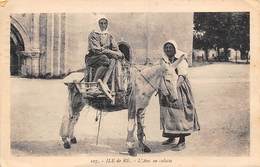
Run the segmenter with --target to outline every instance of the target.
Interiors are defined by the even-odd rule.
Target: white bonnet
[[[186,53],[178,49],[178,47],[177,43],[173,40],[169,40],[165,42],[164,45],[167,43],[171,43],[175,48],[176,52],[175,56],[176,58],[180,58],[181,56],[181,55],[185,54],[183,55],[188,55]]]

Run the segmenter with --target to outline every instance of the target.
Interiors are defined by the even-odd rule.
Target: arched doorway
[[[24,46],[24,42],[21,36],[21,35],[17,29],[11,24],[10,41],[10,73],[15,76],[20,75],[21,71],[21,66],[23,62],[23,60],[19,54],[22,50],[23,52],[25,48]]]

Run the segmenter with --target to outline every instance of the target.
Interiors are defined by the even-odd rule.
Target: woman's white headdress
[[[173,40],[169,40],[165,42],[164,45],[167,43],[168,43],[172,44],[175,48],[176,53],[175,56],[176,58],[180,58],[183,54],[186,55],[186,53],[178,49],[178,47],[177,43]]]
[[[101,31],[99,27],[99,22],[102,18],[103,19],[107,20],[108,23],[108,18],[104,15],[97,15],[96,20],[96,29],[94,31],[98,33],[108,33],[108,26],[107,29],[105,31]]]

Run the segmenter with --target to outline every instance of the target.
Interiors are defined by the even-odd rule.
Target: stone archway
[[[14,16],[10,16],[11,18],[11,36],[12,34],[12,27],[14,27],[19,34],[20,38],[21,39],[22,39],[24,46],[24,51],[27,51],[31,50],[31,40],[29,34],[24,27],[24,26],[21,25]]]
[[[21,35],[17,29],[11,23],[10,40],[10,71],[11,75],[21,75],[21,68],[24,63],[24,61],[22,57],[21,57],[19,53],[25,50],[24,41]]]
[[[38,77],[39,75],[40,63],[39,65],[40,54],[39,47],[35,45],[37,44],[38,46],[39,42],[35,36],[39,35],[37,29],[38,22],[34,21],[35,25],[31,27],[31,25],[24,26],[26,25],[21,24],[15,16],[11,16],[10,35],[10,69],[11,75],[16,75],[30,77]],[[29,35],[30,34],[26,30],[31,28],[32,28],[33,28],[33,34]]]
[[[10,16],[11,20],[10,29],[10,71],[11,75],[15,75],[24,76],[30,74],[30,64],[31,59],[29,54],[31,50],[31,40],[29,34],[26,30],[22,24],[21,25],[14,16]]]

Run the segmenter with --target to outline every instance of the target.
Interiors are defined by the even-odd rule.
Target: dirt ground
[[[194,95],[196,102],[198,116],[201,127],[201,131],[193,134],[187,138],[187,145],[186,149],[180,152],[171,151],[169,146],[162,146],[161,143],[164,139],[161,135],[159,120],[159,112],[158,97],[154,95],[146,111],[145,125],[146,123],[146,140],[148,144],[152,149],[152,156],[233,156],[245,156],[249,155],[250,134],[249,81],[249,65],[222,63],[190,68],[189,76],[191,81]],[[65,150],[62,145],[59,135],[59,129],[63,114],[66,113],[66,100],[67,94],[65,85],[59,80],[47,80],[12,78],[11,117],[11,147],[14,154],[19,156],[28,155],[42,156],[65,155],[104,155],[117,156],[122,151],[126,151],[125,143],[127,128],[127,110],[109,113],[105,113],[102,120],[99,142],[98,146],[95,144],[98,124],[95,120],[96,111],[90,107],[86,107],[82,110],[79,122],[76,127],[75,133],[78,139],[78,144],[72,146],[71,150]]]

